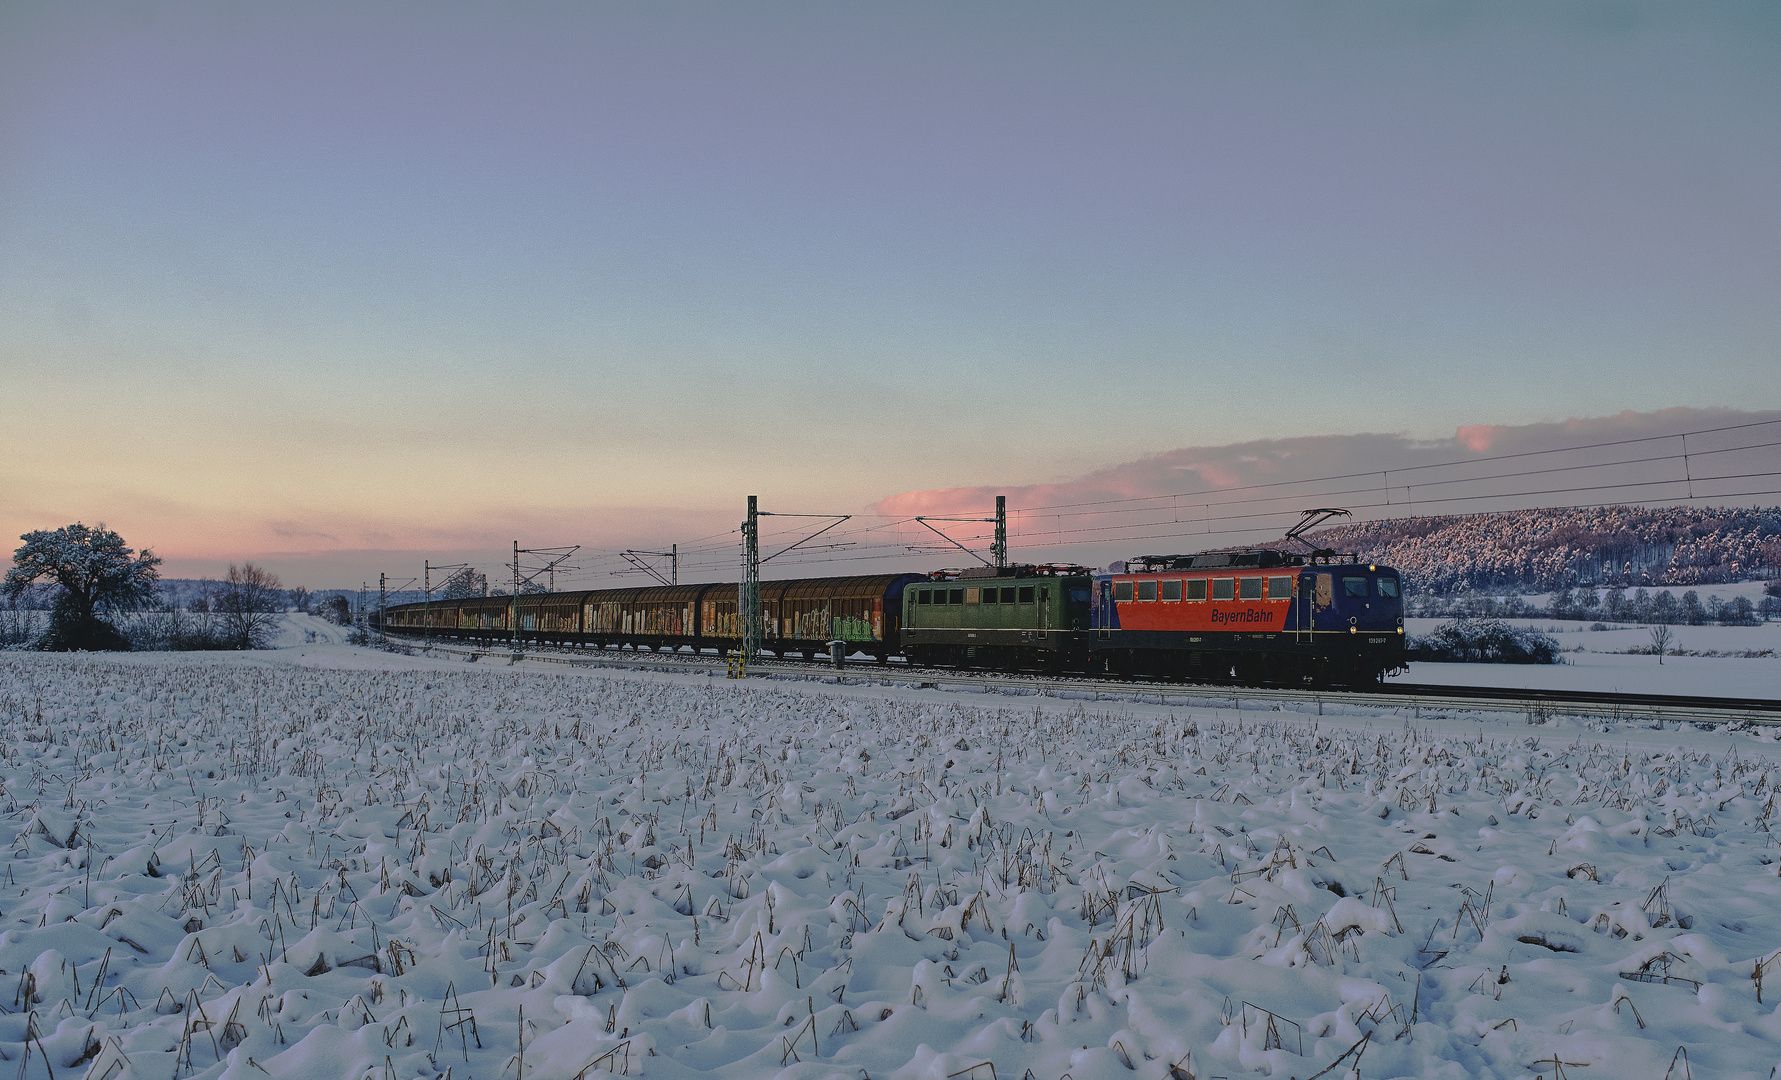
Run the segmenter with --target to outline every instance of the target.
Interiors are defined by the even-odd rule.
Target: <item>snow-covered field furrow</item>
[[[1758,732],[1659,731],[1561,720],[1544,727],[1458,715],[1411,726],[1392,716],[1202,713],[886,688],[746,685],[693,675],[485,670],[355,650],[352,669],[234,657],[104,658],[0,654],[0,770],[10,854],[0,897],[0,1067],[31,1077],[441,1077],[712,1076],[1019,1078],[1280,1076],[1453,1077],[1554,1076],[1663,1077],[1680,1046],[1694,1076],[1769,1077],[1781,1053],[1781,933],[1773,740]],[[298,662],[334,663],[333,645]]]

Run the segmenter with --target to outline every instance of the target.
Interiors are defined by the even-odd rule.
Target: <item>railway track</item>
[[[859,663],[837,670],[826,663],[765,659],[749,668],[748,678],[815,680],[862,685],[975,688],[983,692],[1097,701],[1233,708],[1268,708],[1281,703],[1315,706],[1321,716],[1325,705],[1373,706],[1412,712],[1484,711],[1525,715],[1531,723],[1555,715],[1708,724],[1745,723],[1781,726],[1781,700],[1558,690],[1389,683],[1364,690],[1190,684],[1122,679],[1034,676]],[[526,660],[571,666],[714,674],[728,670],[728,660],[708,654],[623,652],[595,652],[534,648],[523,650]],[[428,651],[502,661],[513,657],[512,648],[433,644]]]

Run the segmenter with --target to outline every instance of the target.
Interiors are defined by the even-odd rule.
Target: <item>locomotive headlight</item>
[[[1400,635],[1404,635],[1404,628],[1400,625],[1397,629],[1397,633]]]
[[[1357,627],[1351,625],[1350,629],[1350,633],[1354,634],[1358,633]]]
[[[1369,564],[1369,572],[1376,572],[1377,568],[1376,564]]]

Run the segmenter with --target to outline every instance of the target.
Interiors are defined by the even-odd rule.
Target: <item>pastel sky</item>
[[[1781,6],[1762,3],[858,4],[0,3],[0,383],[11,391],[0,429],[0,537],[79,520],[104,522],[164,555],[169,576],[198,576],[247,557],[316,588],[419,572],[421,560],[498,562],[506,543],[654,548],[732,529],[750,492],[777,510],[863,514],[949,504],[945,491],[1039,491],[1176,451],[1324,439],[1349,450],[1463,442],[1460,428],[1664,414],[1679,422],[1781,408]]]

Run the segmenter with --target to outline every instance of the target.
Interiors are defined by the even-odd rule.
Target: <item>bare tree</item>
[[[1651,628],[1650,635],[1653,649],[1657,656],[1659,664],[1663,664],[1663,658],[1672,641],[1672,632],[1669,626],[1660,624]]]
[[[312,596],[311,590],[301,586],[296,586],[288,590],[288,597],[291,606],[300,613],[309,613]]]
[[[230,564],[219,595],[213,604],[213,610],[221,615],[225,637],[238,649],[269,648],[273,631],[285,606],[285,597],[276,574],[250,563],[244,563],[240,567]]]
[[[47,627],[47,614],[42,607],[22,597],[8,595],[0,590],[0,648],[15,647],[27,645],[38,639]]]

